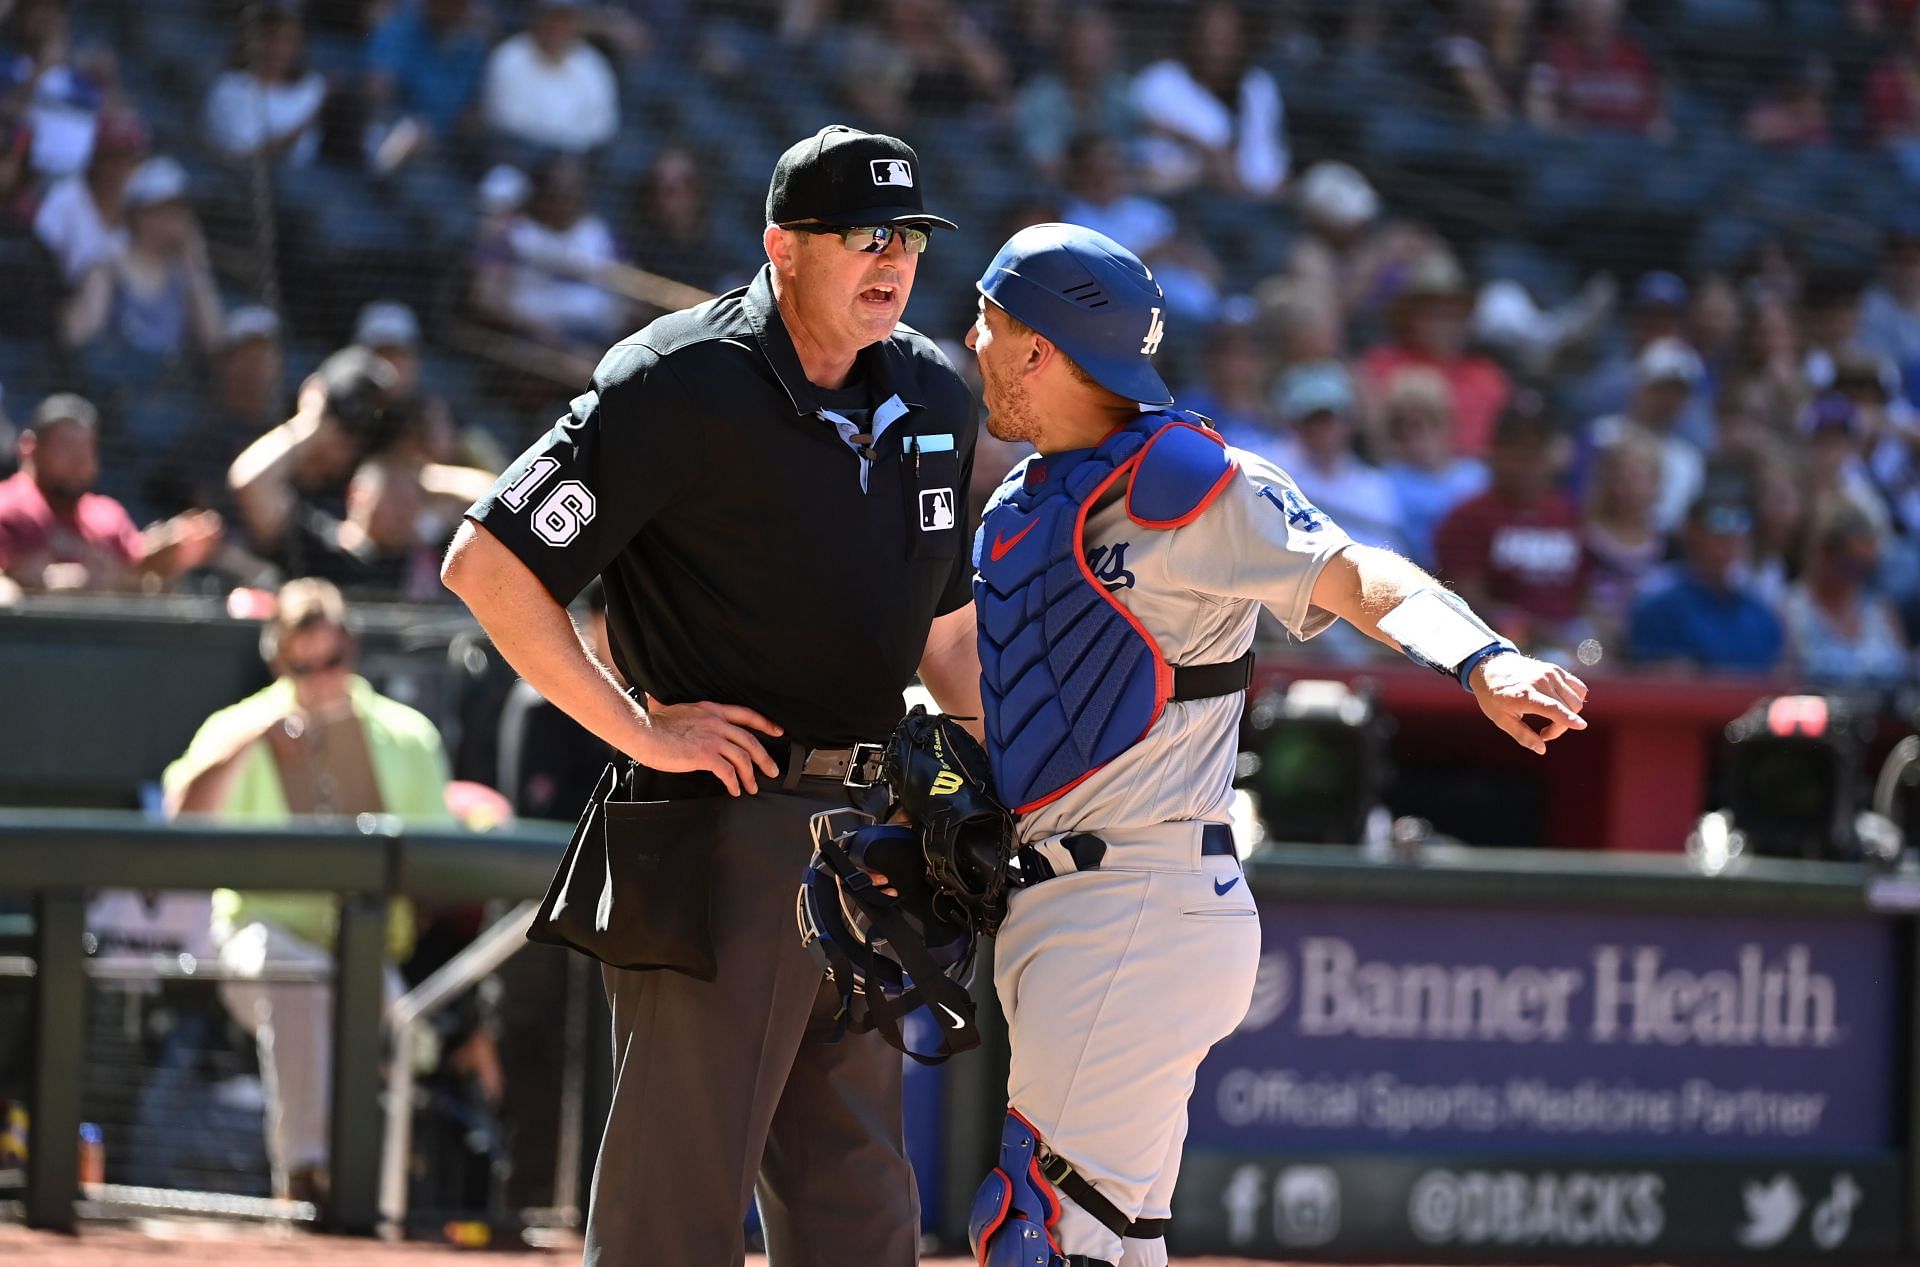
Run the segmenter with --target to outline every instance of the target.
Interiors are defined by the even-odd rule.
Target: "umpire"
[[[654,322],[610,349],[571,411],[509,468],[459,529],[442,572],[508,659],[544,696],[637,763],[631,786],[602,808],[613,904],[596,941],[570,939],[604,959],[663,967],[602,970],[613,1013],[615,1088],[592,1188],[585,1258],[590,1267],[705,1267],[744,1260],[743,1220],[757,1190],[772,1263],[907,1265],[917,1260],[919,1208],[902,1136],[900,1055],[871,1034],[834,1041],[836,997],[795,933],[795,894],[810,851],[808,816],[848,802],[844,782],[873,774],[874,748],[900,718],[903,690],[916,672],[948,712],[980,715],[966,503],[977,424],[973,396],[932,342],[900,321],[932,229],[956,226],[923,210],[921,164],[900,139],[834,126],[792,146],[777,163],[766,203],[765,266],[749,286]],[[605,579],[612,660],[637,700],[585,651],[563,608],[597,574]],[[665,881],[622,889],[618,872],[635,859]]]

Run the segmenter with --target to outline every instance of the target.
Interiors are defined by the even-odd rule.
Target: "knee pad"
[[[1066,1267],[1068,1260],[1061,1252],[1052,1231],[1062,1212],[1059,1197],[1040,1169],[1037,1156],[1039,1140],[1034,1128],[1016,1111],[1009,1109],[1004,1123],[998,1162],[976,1194],[969,1220],[969,1241],[979,1267]]]

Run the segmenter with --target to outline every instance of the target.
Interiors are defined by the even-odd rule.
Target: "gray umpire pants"
[[[917,1261],[921,1210],[903,1138],[901,1056],[872,1033],[831,1041],[838,998],[799,939],[795,911],[799,880],[812,850],[806,822],[810,813],[847,804],[839,784],[804,779],[794,794],[766,788],[758,796],[712,800],[721,818],[712,908],[718,976],[706,983],[677,972],[602,969],[613,1016],[613,1096],[593,1180],[584,1259],[586,1267],[739,1267],[745,1260],[744,1221],[756,1191],[772,1267],[909,1267]]]

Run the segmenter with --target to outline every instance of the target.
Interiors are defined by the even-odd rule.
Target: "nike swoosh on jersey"
[[[965,1019],[943,1004],[935,1003],[934,1005],[952,1021],[952,1028],[956,1031],[963,1030],[966,1026]]]
[[[1225,895],[1238,883],[1241,877],[1236,875],[1223,882],[1218,880],[1214,881],[1214,890],[1217,895]]]
[[[1039,524],[1037,520],[1029,524],[1009,540],[1004,540],[997,534],[990,551],[990,559],[995,562],[1000,560],[1009,552],[1029,533]]]

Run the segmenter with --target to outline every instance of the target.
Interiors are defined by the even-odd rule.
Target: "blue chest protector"
[[[1031,812],[1064,794],[1142,739],[1171,699],[1205,698],[1246,688],[1252,657],[1181,678],[1143,625],[1099,583],[1086,561],[1084,535],[1088,514],[1110,488],[1125,480],[1126,510],[1131,521],[1149,530],[1171,530],[1195,519],[1227,487],[1236,469],[1221,441],[1196,414],[1173,410],[1138,416],[1092,449],[1031,459],[1024,484],[988,509],[980,532],[974,587],[989,755],[999,796],[1018,813]]]

